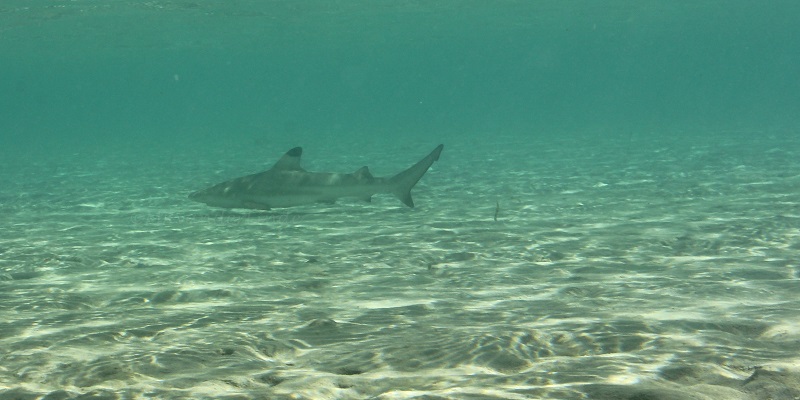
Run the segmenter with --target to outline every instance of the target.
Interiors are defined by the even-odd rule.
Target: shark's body
[[[300,166],[302,147],[297,147],[290,150],[269,170],[227,181],[189,195],[190,199],[212,206],[228,208],[258,209],[262,210],[316,203],[333,203],[336,199],[344,197],[355,197],[370,201],[372,195],[380,193],[392,193],[408,207],[414,206],[410,191],[432,165],[439,157],[444,145],[439,145],[427,156],[414,165],[392,177],[373,177],[366,166],[352,173],[327,173],[306,171]]]

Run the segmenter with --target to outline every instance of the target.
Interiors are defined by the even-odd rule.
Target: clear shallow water
[[[796,293],[800,270],[800,183],[798,127],[798,3],[794,1],[680,3],[608,1],[593,5],[560,1],[359,2],[7,1],[0,4],[0,305],[0,399],[228,398],[233,399],[528,399],[795,399],[799,397],[800,307]],[[303,145],[306,169],[349,173],[366,164],[376,176],[392,175],[420,159],[439,143],[446,144],[442,157],[414,190],[415,210],[407,209],[391,196],[379,196],[369,205],[357,201],[263,212],[210,209],[185,198],[193,190],[267,168],[289,148]]]
[[[371,205],[356,202],[262,212],[217,211],[183,198],[192,189],[215,181],[189,158],[166,162],[156,155],[131,172],[124,154],[27,164],[4,178],[3,186],[17,198],[4,202],[1,244],[0,377],[6,399],[49,393],[53,396],[200,398],[616,398],[638,394],[650,398],[789,398],[796,395],[800,326],[797,295],[800,206],[796,140],[724,136],[726,141],[673,139],[656,142],[629,137],[602,141],[516,142],[506,137],[480,149],[460,143],[447,144],[442,157],[414,191],[418,207],[410,211],[390,196],[377,197]],[[430,150],[420,145],[368,164],[378,174],[402,169]],[[233,156],[216,158],[227,176],[249,173],[252,166]],[[328,164],[326,154],[346,155],[347,148],[306,149],[307,165]],[[344,161],[338,170],[352,170],[363,163]],[[383,150],[370,147],[361,153],[366,158]],[[497,222],[493,220],[496,202],[501,204]],[[186,174],[162,174],[174,168]],[[198,158],[219,156],[211,150]]]

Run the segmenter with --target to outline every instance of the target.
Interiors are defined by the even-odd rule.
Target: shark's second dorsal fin
[[[367,166],[364,166],[355,171],[353,174],[359,181],[370,181],[375,180],[373,176],[370,172]]]
[[[302,152],[302,147],[296,147],[286,152],[272,167],[273,170],[293,170],[304,171],[300,164]]]

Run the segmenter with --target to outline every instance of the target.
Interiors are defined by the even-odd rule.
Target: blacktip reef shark
[[[432,164],[439,159],[443,147],[440,143],[431,153],[411,167],[391,177],[374,177],[366,166],[360,168],[353,173],[310,172],[300,167],[302,148],[296,147],[286,152],[269,170],[223,182],[203,190],[190,194],[189,199],[216,207],[267,210],[271,209],[317,203],[332,203],[343,197],[354,197],[370,201],[374,194],[385,193],[393,194],[408,207],[415,207],[410,191],[427,171]]]

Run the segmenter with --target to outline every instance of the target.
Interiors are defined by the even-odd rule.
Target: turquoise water
[[[800,135],[799,27],[800,2],[694,2],[462,1],[456,2],[322,1],[142,1],[7,1],[0,4],[0,390],[0,399],[142,398],[315,399],[793,399],[800,396]],[[375,176],[391,176],[419,160],[441,142],[444,153],[413,190],[416,208],[408,209],[392,196],[264,211],[214,209],[186,198],[192,191],[269,168],[288,148],[304,146],[303,165],[310,171],[352,172],[367,164]]]

